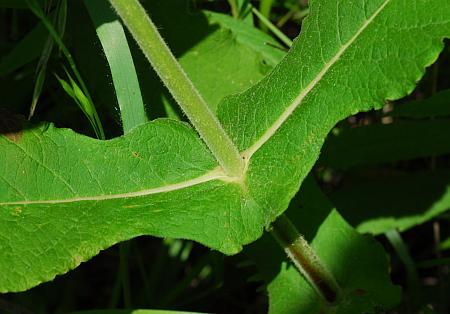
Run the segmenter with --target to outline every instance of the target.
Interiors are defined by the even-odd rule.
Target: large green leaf
[[[65,272],[114,243],[142,234],[192,239],[231,255],[259,237],[265,227],[284,211],[317,158],[324,138],[337,121],[358,111],[381,107],[385,99],[397,99],[411,91],[427,65],[433,62],[442,48],[442,38],[450,35],[450,4],[447,0],[417,1],[413,7],[407,0],[379,0],[359,2],[311,1],[311,12],[304,25],[302,34],[290,52],[272,72],[255,86],[243,93],[227,99],[219,107],[219,117],[249,165],[241,177],[226,177],[193,130],[181,122],[158,120],[135,129],[128,136],[104,142],[80,136],[71,131],[40,127],[0,139],[0,162],[7,166],[0,169],[0,253],[0,291],[14,291],[23,290]]]

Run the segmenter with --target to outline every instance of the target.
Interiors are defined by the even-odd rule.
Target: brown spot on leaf
[[[22,208],[21,207],[18,207],[14,208],[14,213],[16,216],[20,216],[22,212]]]
[[[141,159],[143,159],[138,152],[134,152],[133,150],[132,155],[135,157]]]
[[[365,290],[361,289],[357,289],[353,291],[355,292],[354,293],[359,296],[363,296],[367,294],[367,292]]]
[[[19,115],[13,115],[3,110],[0,110],[0,134],[12,141],[18,144],[23,134],[23,130],[24,118]]]

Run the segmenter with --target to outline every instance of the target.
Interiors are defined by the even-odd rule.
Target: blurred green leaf
[[[413,101],[398,105],[394,106],[393,111],[387,114],[388,116],[406,118],[418,119],[422,119],[432,117],[445,117],[450,116],[450,90],[446,90],[435,94],[429,98],[424,100]]]
[[[340,169],[347,169],[351,167],[424,157],[441,155],[450,153],[450,142],[447,135],[450,134],[450,120],[444,119],[435,119],[437,120],[413,121],[405,121],[389,124],[375,124],[349,129],[340,130],[337,135],[330,134],[324,145],[319,162],[320,164]]]
[[[362,233],[380,234],[392,229],[397,229],[401,232],[430,220],[450,209],[450,171],[441,168],[438,172],[408,173],[396,173],[374,176],[368,175],[364,177],[347,177],[342,187],[330,194],[330,198],[346,219]]]
[[[450,237],[446,239],[440,244],[440,249],[443,250],[449,250],[450,248]]]

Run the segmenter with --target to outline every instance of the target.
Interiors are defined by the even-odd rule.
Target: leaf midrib
[[[170,192],[190,187],[204,183],[220,179],[226,181],[230,178],[219,168],[216,169],[212,170],[201,176],[181,182],[159,187],[124,193],[108,194],[104,194],[92,196],[82,196],[64,199],[42,200],[31,200],[7,202],[0,203],[0,206],[11,205],[49,204],[55,204],[72,203],[84,201],[102,201],[107,200],[140,197],[154,194]]]
[[[245,162],[245,167],[241,177],[231,177],[225,174],[221,168],[217,168],[208,172],[201,176],[185,181],[164,186],[125,193],[94,195],[96,196],[83,196],[64,199],[44,200],[31,200],[7,202],[0,203],[0,206],[12,205],[49,204],[54,204],[71,203],[85,201],[100,201],[116,199],[140,197],[155,194],[175,191],[216,180],[221,180],[237,184],[243,184],[252,156],[268,141],[269,141],[276,132],[286,121],[313,89],[322,79],[329,70],[358,38],[361,34],[375,19],[392,0],[385,0],[381,5],[362,25],[357,31],[338,51],[325,65],[312,81],[306,86],[280,116],[252,146],[240,153]]]

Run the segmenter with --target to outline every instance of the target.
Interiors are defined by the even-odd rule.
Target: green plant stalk
[[[398,230],[392,229],[385,232],[385,235],[394,249],[398,257],[404,265],[406,270],[407,280],[407,285],[409,297],[409,304],[411,308],[415,308],[419,306],[418,302],[421,298],[421,292],[418,274],[414,260],[410,254],[407,246]]]
[[[131,294],[129,274],[128,268],[129,248],[129,242],[123,242],[125,243],[120,243],[119,248],[119,255],[120,259],[119,264],[119,271],[121,280],[122,288],[122,293],[123,301],[125,308],[131,308]]]
[[[71,54],[63,42],[61,38],[56,30],[52,24],[45,15],[42,9],[39,4],[36,0],[26,0],[27,4],[30,9],[41,21],[47,29],[53,39],[57,44],[59,48],[66,58],[68,63],[76,78],[81,86],[81,88],[88,99],[92,106],[93,119],[97,125],[94,128],[97,134],[100,139],[105,139],[105,136],[103,128],[95,107],[93,106],[93,102],[88,90],[77,68],[74,60]]]
[[[281,41],[288,47],[291,47],[293,43],[294,42],[290,39],[282,32],[268,19],[260,12],[256,9],[257,8],[252,7],[252,11],[256,16],[262,23],[264,25]]]
[[[110,2],[124,22],[150,62],[179,105],[218,161],[227,175],[234,177],[240,177],[244,170],[244,162],[237,149],[221,125],[217,118],[208,106],[203,98],[194,86],[166,44],[153,23],[138,0],[110,0]]]
[[[239,14],[238,6],[236,0],[228,0],[228,2],[231,8],[231,12],[233,17],[236,18],[238,18]]]
[[[307,242],[294,226],[287,216],[283,214],[273,223],[271,233],[279,243],[283,247],[289,258],[294,264],[300,272],[316,291],[328,304],[336,304],[339,300],[341,296],[341,290],[330,271],[324,266],[317,255]]]
[[[259,10],[258,14],[259,13],[268,20],[270,19],[270,15],[272,7],[273,1],[274,0],[262,0],[260,1]],[[265,23],[261,20],[263,23],[264,24],[260,25],[261,29],[266,32],[267,32],[267,29],[271,27]]]

